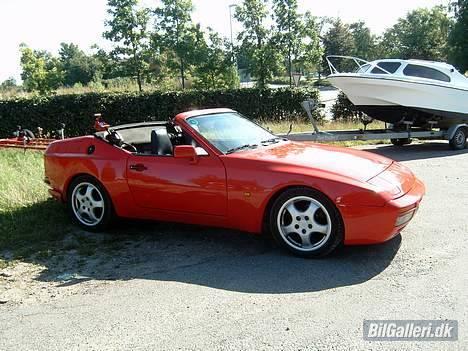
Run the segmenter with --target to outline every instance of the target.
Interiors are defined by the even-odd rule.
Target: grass
[[[312,131],[313,127],[311,123],[306,121],[299,120],[295,121],[291,121],[271,122],[264,121],[260,121],[261,125],[269,129],[274,133],[287,133],[289,130],[291,123],[292,125],[292,133],[301,132]],[[352,129],[354,130],[363,129],[363,124],[359,122],[355,121],[342,121],[338,122],[334,121],[326,121],[318,124],[319,130],[341,130]],[[366,127],[368,130],[373,129],[379,129],[384,128],[384,122],[374,121]]]
[[[16,259],[34,254],[47,255],[49,251],[55,248],[56,244],[69,232],[70,228],[62,206],[49,198],[47,187],[43,182],[44,173],[43,166],[43,153],[34,151],[0,150],[0,251],[5,250],[11,251]]]
[[[43,161],[41,152],[27,151],[27,152],[12,150],[5,150],[1,152],[0,163],[0,197],[0,213],[4,214],[19,208],[24,208],[48,198],[47,190],[42,181],[43,177]]]
[[[4,268],[16,260],[27,260],[40,261],[52,259],[59,259],[69,252],[74,252],[80,257],[88,257],[100,252],[111,253],[124,246],[125,240],[137,240],[141,238],[138,228],[135,230],[127,225],[112,229],[112,235],[103,234],[99,235],[83,233],[78,227],[72,224],[67,214],[66,207],[51,198],[48,193],[48,188],[43,181],[44,176],[43,153],[29,150],[25,152],[21,150],[0,149],[0,269]]]

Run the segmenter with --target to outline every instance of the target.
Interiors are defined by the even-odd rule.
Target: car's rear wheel
[[[468,135],[467,134],[468,128],[459,127],[456,131],[452,138],[449,142],[450,147],[454,150],[462,150],[466,147],[467,139]]]
[[[93,231],[99,231],[105,229],[111,221],[112,217],[112,204],[108,195],[105,189],[98,181],[91,177],[87,176],[80,176],[72,181],[69,187],[68,196],[68,205],[70,214],[75,223],[88,230]]]
[[[302,187],[289,189],[282,193],[275,201],[271,209],[269,219],[270,229],[273,236],[280,245],[296,255],[303,257],[322,257],[328,255],[334,250],[343,242],[344,232],[341,216],[339,212],[332,202],[324,195],[318,191]]]
[[[394,139],[390,139],[391,143],[396,146],[401,146],[408,145],[412,143],[412,139],[408,138],[396,138]]]

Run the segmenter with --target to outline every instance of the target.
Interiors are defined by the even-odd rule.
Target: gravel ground
[[[109,349],[158,350],[186,349],[209,350],[467,350],[468,257],[466,235],[468,231],[468,150],[456,152],[449,151],[446,143],[426,143],[397,148],[387,146],[365,147],[371,151],[386,155],[407,164],[427,185],[427,194],[416,217],[400,236],[381,246],[344,248],[327,260],[306,260],[293,257],[279,250],[263,239],[236,232],[171,224],[145,223],[123,224],[143,233],[138,240],[126,240],[116,251],[100,250],[85,260],[72,250],[59,260],[22,262],[0,271],[0,350],[72,350],[76,349],[105,350]],[[459,321],[459,342],[367,342],[362,339],[363,319],[455,319]],[[73,235],[90,235],[78,232]]]

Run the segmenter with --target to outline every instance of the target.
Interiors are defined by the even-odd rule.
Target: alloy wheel
[[[71,197],[72,201],[72,207],[75,217],[83,224],[87,226],[96,226],[101,222],[104,216],[105,208],[105,204],[103,196],[98,188],[94,184],[86,182],[78,184],[74,189]]]
[[[318,250],[326,243],[331,234],[332,227],[330,215],[325,207],[320,202],[313,198],[306,196],[298,196],[290,199],[282,205],[278,213],[277,224],[280,234],[288,245],[297,250],[307,252]]]

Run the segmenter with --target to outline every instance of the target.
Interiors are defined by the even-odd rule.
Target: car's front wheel
[[[334,250],[343,242],[344,232],[342,220],[339,212],[333,203],[323,194],[315,190],[301,187],[289,189],[282,193],[275,201],[272,206],[269,218],[270,231],[275,239],[280,245],[296,255],[303,257],[322,257],[328,255]]]
[[[70,214],[73,220],[82,227],[91,231],[99,231],[105,229],[109,224],[112,218],[112,204],[106,191],[102,185],[92,177],[86,176],[80,176],[72,181],[69,187],[68,196],[68,206]]]

